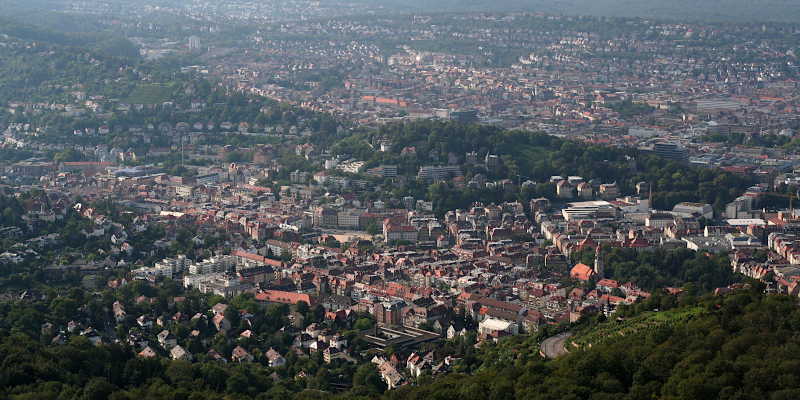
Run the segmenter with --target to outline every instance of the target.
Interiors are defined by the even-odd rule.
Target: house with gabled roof
[[[144,358],[154,358],[158,356],[158,355],[150,346],[146,346],[143,350],[138,353],[138,356]]]
[[[146,315],[141,315],[141,316],[137,318],[137,323],[140,327],[145,328],[150,328],[153,326],[153,322],[152,318]]]
[[[419,377],[422,373],[425,368],[428,367],[426,359],[420,354],[413,352],[408,358],[406,362],[406,366],[410,373],[414,377]]]
[[[125,319],[127,315],[123,305],[118,301],[115,301],[112,306],[113,312],[115,317],[115,321],[118,323],[124,322]]]
[[[170,331],[165,329],[157,334],[157,339],[160,345],[166,349],[171,349],[177,345],[177,340],[174,336]]]
[[[620,287],[618,282],[616,280],[608,279],[602,279],[597,282],[597,288],[605,292],[609,293],[614,289],[616,289]]]
[[[272,348],[270,348],[265,354],[268,361],[270,367],[275,368],[280,367],[286,364],[286,359],[282,355]]]
[[[578,263],[570,271],[570,277],[582,281],[589,281],[595,274],[594,270],[590,267],[582,263]]]
[[[227,359],[214,349],[209,349],[208,353],[207,351],[207,356],[212,360],[217,361],[223,363],[227,363],[228,361]]]
[[[240,346],[236,346],[232,352],[232,358],[231,356],[232,361],[237,362],[252,362],[255,358],[246,350]]]
[[[230,330],[231,326],[230,321],[226,318],[224,314],[218,314],[213,317],[212,321],[214,325],[218,331],[223,332]]]
[[[212,307],[210,311],[216,316],[217,315],[224,314],[228,307],[228,305],[223,303],[217,303]]]
[[[173,360],[177,360],[192,361],[193,356],[180,345],[175,345],[170,351],[170,355]]]

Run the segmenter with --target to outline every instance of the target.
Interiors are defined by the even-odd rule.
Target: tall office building
[[[685,148],[677,144],[673,143],[664,142],[654,143],[653,151],[655,154],[665,158],[677,161],[686,161],[688,158],[688,154]]]
[[[189,49],[194,50],[199,50],[201,47],[201,42],[199,37],[195,36],[190,36],[188,40],[188,43]]]

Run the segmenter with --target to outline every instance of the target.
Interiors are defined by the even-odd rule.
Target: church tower
[[[594,270],[595,276],[598,280],[603,279],[604,271],[604,264],[602,258],[601,250],[601,246],[599,244],[596,248],[594,263]]]

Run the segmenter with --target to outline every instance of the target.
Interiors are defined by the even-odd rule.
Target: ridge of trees
[[[587,333],[599,328],[611,332],[639,315],[665,312],[686,316],[675,323],[643,325],[628,334],[577,349],[554,361],[546,361],[538,355],[538,342],[553,330],[545,327],[540,335],[515,337],[495,343],[485,343],[479,350],[457,362],[454,373],[434,378],[424,375],[412,385],[385,392],[374,367],[369,362],[350,370],[353,388],[336,394],[326,382],[335,381],[334,371],[342,366],[312,366],[307,360],[305,385],[295,380],[275,380],[275,376],[290,377],[295,372],[269,368],[259,363],[228,365],[205,361],[195,363],[137,358],[127,346],[117,344],[94,346],[80,336],[61,346],[42,345],[14,328],[3,327],[4,338],[0,346],[0,358],[4,367],[0,373],[1,395],[13,399],[105,398],[119,400],[140,397],[162,399],[258,398],[333,399],[382,398],[388,400],[434,399],[641,399],[650,398],[673,399],[793,399],[800,395],[797,367],[800,363],[800,309],[792,297],[762,294],[763,285],[753,283],[726,296],[680,297],[657,294],[642,303],[621,307],[615,319],[606,321],[601,315],[582,322]],[[6,321],[25,324],[24,313],[4,311]]]
[[[584,350],[574,350],[568,355],[552,362],[519,357],[471,375],[451,374],[423,386],[401,388],[387,393],[383,398],[391,400],[430,399],[606,399],[697,399],[701,398],[730,399],[791,399],[800,396],[800,384],[797,372],[800,323],[800,309],[793,298],[785,296],[762,295],[757,285],[723,297],[708,297],[682,307],[703,307],[703,312],[677,325],[660,325]],[[604,325],[613,325],[621,322],[609,321]]]
[[[743,276],[735,273],[731,270],[729,257],[725,254],[713,254],[701,251],[697,252],[686,249],[669,249],[660,248],[650,251],[639,251],[635,249],[615,248],[609,248],[603,255],[605,266],[605,277],[616,280],[621,284],[627,282],[636,282],[637,286],[650,291],[657,290],[667,287],[687,287],[695,294],[708,293],[719,287],[724,287],[734,283],[741,282]],[[577,259],[587,265],[592,265],[595,255],[595,251],[589,250],[577,254]]]
[[[554,175],[568,176],[578,175],[588,180],[597,179],[604,183],[618,183],[622,193],[634,193],[636,183],[647,182],[651,184],[653,207],[659,209],[671,209],[676,203],[688,201],[708,203],[720,210],[753,183],[748,178],[715,168],[694,167],[636,150],[575,142],[538,132],[507,130],[493,126],[428,120],[401,124],[390,124],[374,130],[363,130],[339,139],[332,148],[332,153],[367,161],[366,168],[379,165],[397,165],[399,173],[414,176],[421,165],[446,165],[451,154],[463,161],[467,152],[476,152],[480,164],[487,153],[499,155],[502,161],[500,169],[492,171],[466,165],[466,179],[477,173],[486,174],[489,179],[510,179],[516,184],[528,179],[541,184],[523,191],[521,196],[496,190],[462,188],[446,183],[425,188],[409,183],[409,187],[395,186],[399,190],[411,189],[410,193],[419,198],[424,197],[426,189],[432,190],[434,204],[438,211],[465,207],[475,201],[529,200],[529,198],[555,194],[555,186],[547,181]],[[391,141],[391,150],[386,152],[375,151],[377,144],[384,140]],[[413,146],[413,153],[402,151]]]

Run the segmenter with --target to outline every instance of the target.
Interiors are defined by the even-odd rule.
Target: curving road
[[[572,336],[572,332],[567,332],[549,338],[544,340],[541,344],[540,349],[540,354],[547,358],[553,359],[568,353],[567,349],[565,347],[565,343],[568,338]]]

